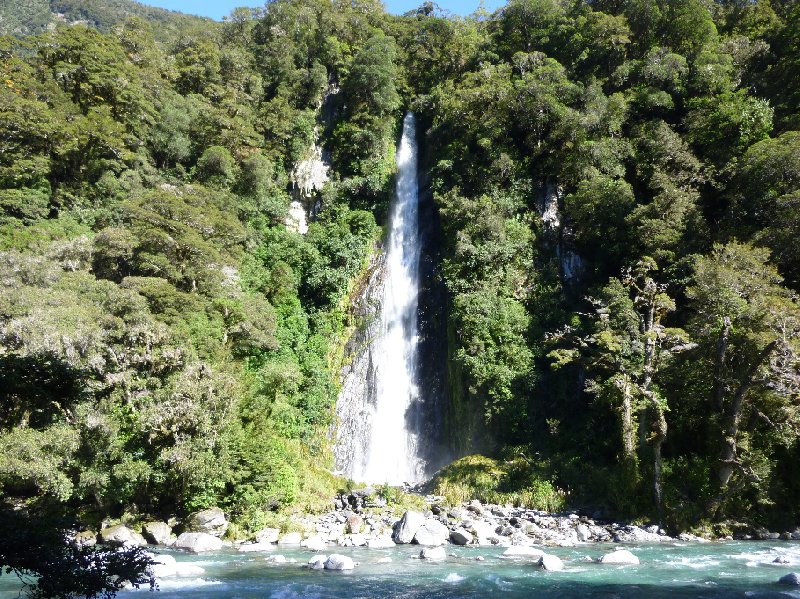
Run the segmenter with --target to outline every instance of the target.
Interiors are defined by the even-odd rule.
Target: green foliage
[[[444,496],[448,504],[455,505],[474,499],[488,503],[511,503],[518,506],[549,511],[558,511],[564,507],[564,493],[543,476],[541,469],[533,465],[523,456],[500,461],[479,455],[472,455],[457,460],[439,472],[432,482],[435,494]]]

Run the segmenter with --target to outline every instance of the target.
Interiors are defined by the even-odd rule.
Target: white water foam
[[[444,578],[444,582],[451,583],[459,583],[465,580],[466,578],[456,573],[450,573]]]

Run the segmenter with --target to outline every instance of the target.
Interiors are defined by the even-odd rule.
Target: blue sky
[[[141,0],[145,4],[166,8],[192,14],[210,17],[218,20],[229,14],[233,8],[241,6],[251,6],[255,7],[264,5],[264,0],[208,0],[204,1],[190,0]],[[472,13],[478,6],[480,0],[438,0],[438,4],[442,8],[457,14],[466,15]],[[388,11],[395,14],[402,14],[421,5],[424,0],[383,0]],[[505,0],[484,0],[485,7],[491,11],[505,4]]]

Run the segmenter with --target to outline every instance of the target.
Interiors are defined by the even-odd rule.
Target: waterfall
[[[421,457],[419,433],[422,429],[422,403],[419,392],[418,367],[418,301],[420,269],[420,244],[418,204],[417,146],[414,115],[410,113],[404,117],[402,137],[396,156],[398,171],[395,196],[390,217],[390,229],[382,263],[377,263],[364,295],[366,299],[363,316],[369,316],[369,295],[380,302],[373,321],[365,327],[364,341],[367,345],[355,358],[346,377],[337,407],[339,422],[335,452],[338,466],[352,479],[364,482],[398,484],[423,480],[425,473],[425,460]]]

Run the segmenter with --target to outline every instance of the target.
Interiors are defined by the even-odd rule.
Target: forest
[[[800,305],[800,5],[790,0],[511,0],[497,12],[454,17],[429,2],[402,16],[388,14],[378,0],[272,0],[262,9],[237,9],[221,23],[115,3],[29,1],[19,20],[0,19],[0,191],[0,488],[7,504],[77,510],[83,519],[180,515],[212,505],[224,507],[240,533],[256,531],[286,512],[324,510],[345,481],[332,474],[331,434],[345,343],[356,325],[350,306],[372,255],[380,250],[395,178],[394,153],[403,113],[413,109],[420,123],[421,162],[442,229],[439,275],[446,291],[449,409],[447,424],[452,453],[478,468],[506,467],[509,489],[546,488],[565,506],[622,518],[657,519],[677,531],[705,525],[722,534],[741,525],[791,526],[800,522]],[[306,186],[302,168],[321,150],[330,166],[324,184]],[[302,203],[311,216],[306,234],[288,219],[291,201]]]

